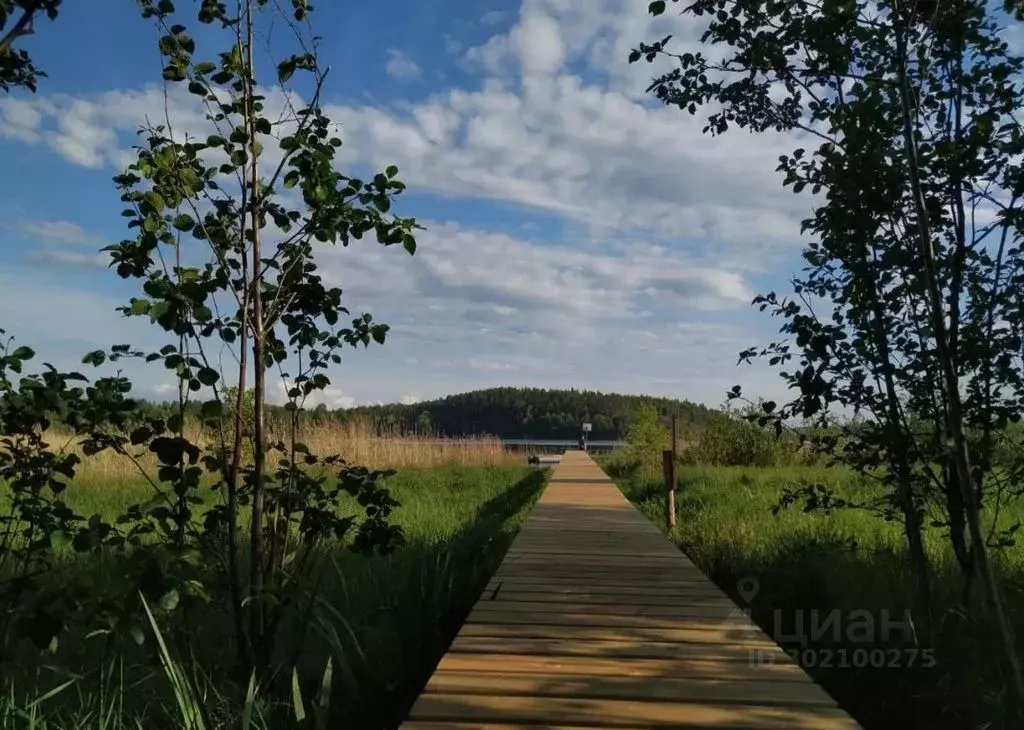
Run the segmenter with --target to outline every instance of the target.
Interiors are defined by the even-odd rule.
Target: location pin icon
[[[737,585],[737,589],[740,596],[745,603],[750,603],[757,594],[759,590],[759,583],[755,578],[747,576],[741,579]]]

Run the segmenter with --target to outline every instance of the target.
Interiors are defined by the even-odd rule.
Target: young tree
[[[161,123],[145,126],[137,161],[115,179],[126,207],[123,213],[136,236],[106,248],[120,277],[141,281],[142,293],[121,310],[126,316],[147,317],[172,340],[157,353],[126,353],[161,363],[179,382],[178,410],[167,419],[152,419],[125,437],[110,436],[109,446],[136,458],[148,450],[161,464],[150,480],[157,498],[132,509],[124,520],[131,535],[155,534],[176,558],[163,567],[165,583],[194,588],[196,572],[189,556],[196,545],[223,545],[222,557],[242,673],[255,668],[261,679],[271,670],[276,638],[296,603],[313,601],[321,554],[333,540],[348,539],[356,550],[387,551],[402,538],[399,530],[387,522],[395,503],[378,481],[386,474],[348,465],[337,456],[317,457],[298,439],[299,414],[308,396],[329,386],[328,366],[341,363],[344,349],[383,343],[389,328],[363,313],[345,327],[336,326],[347,313],[341,289],[325,284],[314,253],[318,247],[373,235],[382,245],[400,245],[413,254],[415,220],[389,215],[393,198],[404,190],[394,166],[366,181],[342,175],[334,166],[340,144],[321,105],[325,76],[316,54],[320,39],[310,33],[306,0],[291,0],[288,9],[268,0],[243,0],[234,10],[215,0],[199,2],[198,22],[221,29],[228,46],[212,60],[202,57],[170,0],[140,0],[143,15],[159,25],[164,82],[184,87],[206,110],[207,130],[176,131],[170,104]],[[284,433],[269,434],[267,416],[274,371],[285,385],[290,419]],[[260,77],[259,47],[280,48],[283,28],[294,50],[274,62],[275,76],[266,83]],[[192,441],[185,430],[185,416],[196,397],[203,425],[214,435],[212,445]],[[222,501],[198,515],[204,471]],[[339,498],[346,492],[355,497],[365,516],[358,522]],[[220,368],[218,351],[234,358],[233,370]],[[103,363],[104,351],[88,355],[85,362]]]
[[[810,416],[823,423],[836,406],[867,415],[868,421],[825,444],[841,459],[884,483],[890,515],[901,517],[918,586],[917,615],[927,619],[929,566],[922,539],[927,510],[939,507],[967,579],[978,577],[1000,646],[1008,686],[1019,708],[1024,688],[1014,641],[989,559],[989,544],[980,513],[991,493],[996,507],[1005,491],[992,461],[997,435],[1024,407],[1021,306],[1023,170],[1019,162],[1024,136],[1015,115],[1021,99],[1022,59],[1009,51],[991,5],[971,0],[943,3],[789,0],[697,0],[683,11],[708,20],[701,42],[721,50],[719,62],[699,52],[671,53],[670,38],[638,46],[629,61],[670,56],[676,67],[649,86],[661,101],[692,113],[713,104],[705,132],[721,134],[733,125],[753,131],[791,131],[817,149],[799,148],[779,159],[785,185],[820,196],[817,210],[802,226],[817,239],[803,252],[807,266],[794,281],[795,302],[770,293],[754,301],[783,319],[782,332],[796,339],[741,353],[741,361],[762,354],[775,366],[798,360],[798,369],[780,373],[801,395],[788,404],[767,403],[763,422]],[[666,1],[648,3],[653,15],[666,12]]]

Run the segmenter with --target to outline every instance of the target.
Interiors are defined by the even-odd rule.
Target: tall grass
[[[384,467],[414,460],[437,466],[406,467],[385,482],[402,505],[394,516],[405,532],[407,544],[390,556],[367,559],[339,549],[330,557],[323,572],[320,600],[288,629],[283,646],[296,657],[296,675],[276,678],[265,686],[247,685],[233,676],[227,615],[222,604],[192,606],[187,616],[176,614],[153,618],[143,646],[120,640],[113,651],[75,635],[63,637],[56,655],[40,657],[0,681],[0,727],[17,729],[181,727],[209,730],[244,727],[301,730],[331,727],[373,730],[397,727],[503,555],[544,483],[544,472],[507,465],[510,458],[480,441],[455,445],[408,441],[404,444],[369,445]],[[81,513],[114,516],[119,508],[145,498],[146,484],[107,464],[108,471],[86,471],[67,492],[70,505]],[[339,438],[337,428],[308,434],[310,448],[332,448]],[[93,571],[101,585],[105,564],[78,560],[65,569]]]
[[[454,464],[469,466],[512,465],[523,462],[504,449],[499,439],[487,437],[449,439],[420,436],[378,437],[369,423],[358,421],[344,423],[332,422],[305,424],[299,432],[299,439],[316,455],[340,455],[349,462],[375,469],[399,469],[411,467],[430,467]],[[74,436],[56,427],[44,435],[53,448],[77,454],[84,459],[77,471],[82,482],[133,483],[140,478],[139,467],[130,458],[108,451],[85,458]],[[214,443],[214,435],[194,426],[186,429],[186,435],[197,443],[208,446]],[[140,450],[139,463],[148,470],[156,466],[155,457]],[[270,440],[285,438],[285,434],[271,432]]]

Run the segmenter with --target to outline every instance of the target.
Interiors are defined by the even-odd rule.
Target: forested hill
[[[431,433],[447,436],[492,435],[507,438],[533,438],[574,439],[579,437],[582,422],[592,422],[593,430],[589,438],[597,440],[618,439],[623,437],[641,405],[652,404],[664,414],[678,414],[682,425],[702,426],[714,411],[702,405],[671,399],[576,390],[555,390],[503,387],[452,395],[441,399],[409,405],[395,404],[359,407],[346,411],[346,417],[366,418],[372,421],[379,433]]]

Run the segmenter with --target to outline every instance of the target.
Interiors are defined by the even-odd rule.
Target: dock
[[[568,730],[572,728],[706,728],[742,730],[852,730],[861,727],[647,519],[629,501],[586,452],[568,450],[552,474],[547,487],[455,639],[412,708],[402,730]]]

